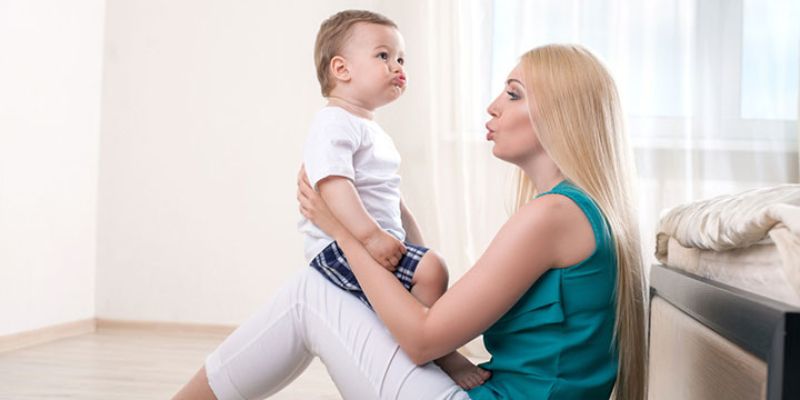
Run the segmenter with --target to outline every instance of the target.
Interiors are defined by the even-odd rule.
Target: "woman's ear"
[[[334,56],[331,60],[330,65],[330,69],[332,76],[338,81],[348,82],[351,78],[350,73],[346,61],[343,57],[339,56]]]

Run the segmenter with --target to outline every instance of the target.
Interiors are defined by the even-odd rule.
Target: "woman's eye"
[[[518,100],[519,98],[519,97],[515,92],[511,91],[507,91],[506,93],[508,94],[510,99],[513,100]]]
[[[378,54],[378,57],[383,60],[388,60],[388,53],[386,52],[382,52]]]

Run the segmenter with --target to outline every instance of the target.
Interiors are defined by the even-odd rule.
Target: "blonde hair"
[[[614,241],[617,257],[616,313],[615,336],[619,353],[618,373],[614,393],[615,399],[640,400],[646,396],[646,297],[634,194],[635,165],[623,126],[619,98],[614,81],[600,61],[584,48],[573,45],[550,45],[531,50],[522,56],[521,63],[526,82],[531,115],[537,115],[531,120],[537,131],[542,146],[566,179],[587,193],[597,204],[608,222]],[[518,174],[516,210],[532,198],[536,191],[529,178],[520,170]]]
[[[364,10],[346,10],[335,14],[324,21],[320,27],[316,39],[314,51],[314,58],[317,76],[321,88],[321,92],[324,97],[328,97],[336,82],[331,78],[329,68],[331,60],[340,53],[346,41],[350,39],[353,26],[361,22],[382,25],[397,28],[396,24],[391,20],[380,14]]]

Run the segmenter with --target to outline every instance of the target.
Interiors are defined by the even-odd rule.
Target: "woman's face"
[[[486,123],[487,133],[486,139],[494,142],[493,154],[500,159],[519,165],[523,164],[541,148],[536,131],[532,124],[529,115],[529,101],[532,105],[533,99],[526,99],[527,93],[522,76],[521,66],[519,64],[510,72],[503,91],[489,106],[487,111],[493,118]]]

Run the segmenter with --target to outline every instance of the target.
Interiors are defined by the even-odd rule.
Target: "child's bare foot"
[[[478,367],[461,354],[456,351],[434,361],[445,372],[463,389],[468,390],[481,385],[491,377],[491,372]]]

